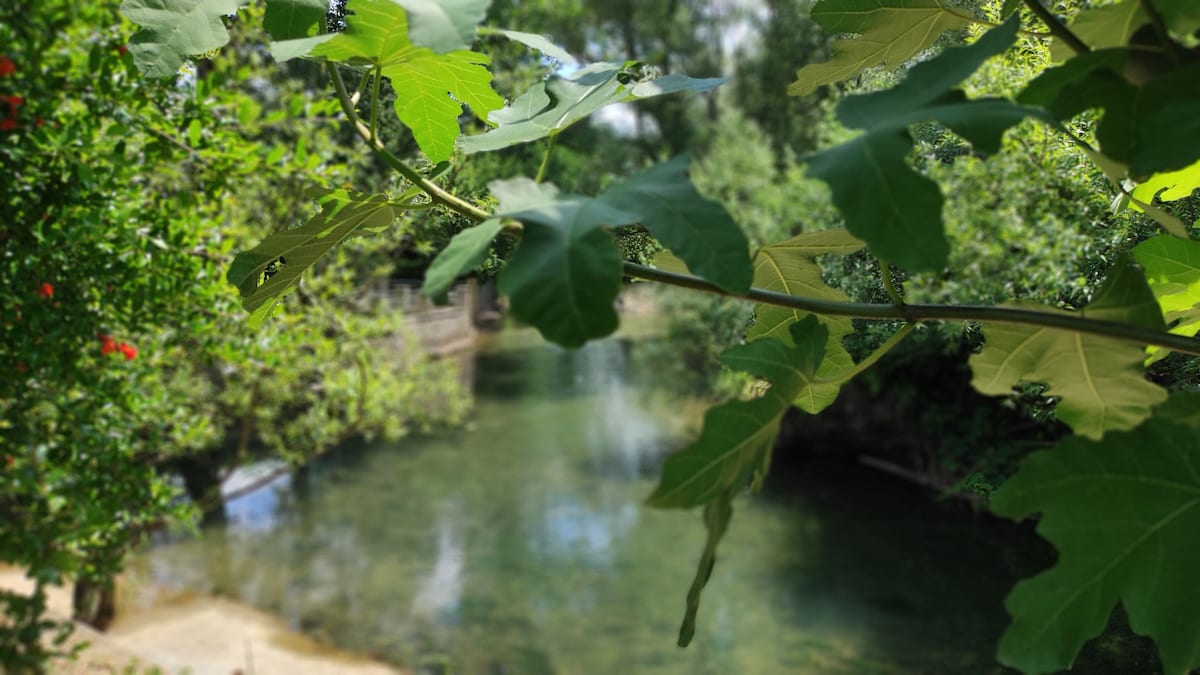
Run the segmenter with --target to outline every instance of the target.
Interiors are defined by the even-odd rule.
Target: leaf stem
[[[885,261],[881,259],[877,259],[880,269],[882,280],[887,294],[892,303],[899,306],[903,306],[905,304],[901,295],[892,278],[892,270],[889,264]]]
[[[549,136],[548,142],[543,159],[540,165],[534,180],[535,183],[541,183],[543,179],[556,143],[557,134]]]
[[[697,276],[669,272],[626,261],[623,270],[629,276],[746,300],[825,315],[877,320],[901,320],[911,323],[937,320],[993,322],[1029,325],[1101,336],[1146,345],[1153,345],[1188,354],[1200,355],[1200,339],[1141,328],[1126,324],[1086,318],[1077,314],[998,306],[909,304],[903,305],[843,302],[797,296],[754,288],[743,294],[730,293]]]
[[[432,200],[473,220],[482,221],[490,217],[489,213],[470,203],[448,192],[429,180],[388,150],[376,139],[372,137],[371,131],[358,115],[337,66],[329,62],[325,67],[333,83],[343,110],[359,135],[384,162],[429,195]]]
[[[373,82],[372,97],[370,107],[370,142],[373,144],[378,143],[378,116],[382,77],[380,68],[376,67],[373,71]]]
[[[1025,5],[1046,25],[1053,36],[1061,40],[1077,54],[1086,54],[1091,51],[1090,47],[1077,36],[1061,21],[1052,13],[1041,4],[1040,0],[1023,0]]]
[[[869,356],[859,363],[852,369],[827,378],[814,378],[812,385],[837,384],[849,381],[872,366],[892,349],[915,328],[915,323],[908,323],[903,326],[886,341],[872,352]]]

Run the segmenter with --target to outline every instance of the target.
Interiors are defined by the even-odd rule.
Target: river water
[[[862,469],[799,464],[780,472],[771,490],[740,500],[701,609],[695,641],[685,650],[673,645],[704,534],[698,511],[659,511],[643,508],[663,454],[683,442],[696,413],[656,388],[654,363],[641,357],[639,343],[607,339],[574,352],[519,340],[481,353],[475,361],[476,412],[466,429],[347,449],[313,464],[307,472],[228,504],[228,524],[205,529],[202,537],[157,545],[134,562],[136,571],[162,584],[226,596],[273,613],[318,639],[422,672],[470,675],[781,673],[843,674],[1000,673],[991,656],[1006,619],[1001,600],[1014,580],[1048,562],[1026,535],[992,525],[964,509],[944,509],[920,493]]]

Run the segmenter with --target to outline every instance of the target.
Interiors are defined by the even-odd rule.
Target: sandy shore
[[[78,625],[70,644],[86,642],[90,645],[75,662],[61,661],[53,663],[49,671],[52,675],[143,672],[156,668],[167,674],[219,675],[401,675],[402,671],[374,661],[339,652],[292,631],[278,618],[228,600],[218,598],[178,595],[149,608],[121,613],[109,631],[102,633]],[[0,567],[0,588],[29,593],[33,585],[20,571],[9,567]],[[70,610],[70,591],[66,588],[53,588],[48,597],[53,618],[67,617]]]

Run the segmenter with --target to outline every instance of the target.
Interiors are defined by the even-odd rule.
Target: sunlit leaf
[[[964,27],[971,23],[967,10],[949,8],[943,0],[822,0],[813,6],[810,16],[831,35],[856,34],[835,41],[831,47],[832,56],[828,61],[803,67],[797,73],[797,80],[788,87],[788,94],[799,96],[810,94],[818,87],[846,80],[873,66],[884,65],[890,70],[910,60],[932,45],[943,32]]]
[[[414,45],[425,47],[439,53],[468,50],[473,42],[476,28],[484,19],[491,0],[391,0],[407,11],[409,27],[409,38]],[[362,0],[354,0],[353,10],[358,13],[358,3]]]
[[[473,227],[467,228],[456,235],[430,265],[425,274],[423,289],[426,295],[439,303],[445,300],[446,292],[455,279],[479,266],[487,257],[491,243],[502,228],[501,220],[495,218],[491,218]]]
[[[811,316],[791,326],[793,346],[768,337],[727,349],[720,358],[724,366],[767,380],[771,385],[759,398],[729,401],[711,409],[706,413],[701,435],[693,444],[669,457],[663,466],[660,483],[646,502],[651,506],[669,508],[686,508],[706,503],[726,491],[743,487],[774,442],[782,416],[804,386],[812,381],[824,355],[829,331]]]
[[[1200,394],[1178,394],[1154,410],[1153,416],[1135,430],[1108,434],[1099,442],[1071,436],[1055,448],[1030,455],[1018,472],[995,492],[989,503],[996,514],[1018,519],[1041,513],[1037,531],[1058,548],[1058,562],[1044,573],[1018,584],[1005,601],[1013,620],[1000,642],[998,659],[1031,675],[1067,669],[1085,641],[1101,633],[1115,604],[1120,602],[1128,614],[1131,631],[1155,639],[1167,675],[1183,675],[1200,664],[1200,586],[1195,582],[1200,563],[1200,448]]]
[[[484,55],[462,50],[439,54],[427,47],[414,45],[410,40],[408,16],[398,3],[389,0],[354,0],[354,13],[345,30],[313,46],[305,55],[353,65],[379,68],[384,76],[390,78],[396,93],[395,110],[400,120],[409,127],[422,151],[434,162],[444,161],[453,154],[454,142],[460,132],[458,121],[464,103],[481,120],[503,105],[503,99],[490,88],[492,76],[486,66],[490,60]],[[300,51],[287,48],[288,55]],[[310,38],[304,45],[318,41]]]
[[[1145,380],[1142,365],[1145,356],[1143,346],[1110,338],[1036,326],[997,323],[984,325],[985,347],[969,361],[974,376],[972,384],[981,393],[992,395],[1010,394],[1014,385],[1023,381],[1044,383],[1049,386],[1048,395],[1060,397],[1055,414],[1079,435],[1095,439],[1109,431],[1133,428],[1149,415],[1151,407],[1166,399],[1166,390]],[[1078,314],[1088,318],[1131,324],[1150,329],[1165,330],[1161,310],[1138,267],[1123,263],[1116,267],[1093,301]],[[1050,312],[1061,311],[1046,307],[1025,306],[1031,309]]]
[[[1200,160],[1190,166],[1176,171],[1166,172],[1153,175],[1135,187],[1132,193],[1133,197],[1147,203],[1151,203],[1155,198],[1164,201],[1175,201],[1189,197],[1195,190],[1200,189]]]
[[[1149,20],[1139,1],[1135,0],[1086,9],[1078,13],[1069,25],[1070,30],[1086,44],[1094,50],[1126,46],[1134,32]],[[1065,61],[1076,56],[1075,52],[1059,39],[1054,38],[1051,44],[1051,56],[1056,61]]]
[[[635,62],[620,63],[594,63],[574,72],[568,77],[554,77],[536,84],[506,107],[491,114],[488,119],[498,127],[484,134],[459,139],[459,149],[468,154],[499,149],[555,135],[601,108],[612,104],[632,101],[687,90],[701,92],[713,89],[724,81],[720,78],[696,79],[676,74],[648,80],[639,72],[640,66]]]
[[[140,71],[150,77],[165,77],[175,75],[189,56],[202,54],[223,47],[229,40],[229,34],[225,27],[224,17],[235,14],[244,1],[238,0],[123,0],[120,10],[124,16],[142,28],[129,39],[129,48]]]
[[[1150,288],[1158,302],[1168,324],[1172,324],[1170,332],[1181,335],[1194,336],[1200,329],[1200,242],[1168,236],[1159,236],[1141,243],[1134,250],[1135,259],[1144,269]],[[1166,355],[1166,351],[1150,347],[1149,352],[1160,358]]]
[[[395,222],[396,214],[385,194],[368,195],[340,190],[317,191],[314,196],[322,206],[321,212],[315,215],[303,226],[270,235],[254,248],[238,254],[228,270],[227,280],[238,288],[244,308],[251,313],[250,324],[256,327],[268,315],[276,302],[298,284],[300,276],[324,254],[350,237],[363,231],[381,230]]]

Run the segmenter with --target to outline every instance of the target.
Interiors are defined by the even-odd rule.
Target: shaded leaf
[[[718,78],[695,79],[680,75],[669,75],[656,80],[640,81],[637,62],[621,64],[601,62],[587,66],[566,77],[555,76],[536,84],[506,107],[491,114],[488,119],[498,127],[484,134],[461,138],[458,143],[460,149],[468,154],[499,149],[555,135],[604,106],[686,90],[702,92],[710,90],[724,81]]]
[[[681,647],[687,647],[693,638],[701,594],[711,576],[716,560],[716,549],[727,530],[733,514],[732,501],[734,494],[731,489],[718,495],[705,505],[703,516],[707,534],[703,551],[692,583],[687,596],[686,611],[679,633],[677,644]]]
[[[1149,20],[1138,0],[1131,2],[1124,2],[1086,9],[1078,13],[1069,25],[1070,30],[1086,44],[1094,50],[1098,50],[1125,46],[1134,32]],[[1052,38],[1051,57],[1056,61],[1066,61],[1078,56],[1071,48],[1057,38]]]
[[[1135,344],[1093,335],[1026,325],[989,324],[984,327],[985,343],[983,350],[969,359],[974,376],[972,384],[981,393],[992,395],[1010,394],[1013,386],[1022,381],[1046,383],[1049,387],[1048,395],[1060,397],[1055,415],[1080,435],[1096,439],[1108,431],[1130,429],[1149,416],[1151,407],[1166,399],[1167,391],[1143,378],[1144,347]],[[1152,329],[1165,330],[1160,308],[1138,267],[1123,262],[1116,267],[1093,301],[1079,313],[1087,318],[1131,324]],[[1040,311],[1059,312],[1053,308],[1029,306]]]
[[[263,26],[275,41],[282,41],[310,37],[316,34],[321,24],[325,19],[330,4],[325,0],[267,0],[263,22]]]
[[[811,17],[830,34],[858,34],[837,40],[831,46],[832,57],[824,63],[806,65],[797,72],[797,79],[788,88],[788,95],[802,96],[812,93],[817,87],[846,80],[873,66],[884,65],[890,70],[910,60],[932,45],[943,32],[965,27],[971,23],[970,17],[948,7],[940,0],[823,0],[815,4],[811,12]]]
[[[487,258],[491,243],[503,227],[498,218],[491,218],[475,226],[465,229],[454,236],[446,247],[434,260],[426,271],[423,286],[423,292],[437,303],[444,303],[447,291],[456,278],[475,269]]]
[[[783,413],[789,408],[803,386],[812,381],[824,355],[829,331],[811,316],[791,326],[793,347],[769,337],[729,348],[719,357],[725,366],[767,380],[770,386],[759,399],[726,401],[706,412],[701,436],[686,448],[670,456],[663,465],[660,483],[646,502],[651,506],[665,508],[686,508],[703,504],[728,491],[743,488],[774,442]]]
[[[238,288],[244,308],[251,313],[249,323],[256,328],[269,314],[276,302],[297,285],[301,274],[332,248],[361,231],[379,230],[390,226],[397,216],[385,194],[368,195],[340,190],[325,190],[313,192],[323,209],[302,226],[270,235],[255,247],[236,256],[227,273],[227,280]]]
[[[1200,566],[1200,469],[1200,394],[1178,394],[1154,410],[1153,416],[1133,431],[1111,433],[1098,442],[1071,436],[1054,449],[1035,453],[1026,459],[1019,471],[993,494],[990,507],[997,514],[1017,519],[1041,513],[1037,532],[1055,545],[1059,553],[1056,565],[1034,578],[1020,582],[1006,599],[1006,607],[1014,619],[1000,641],[998,658],[1028,674],[1046,673],[1069,667],[1084,641],[1101,633],[1116,602],[1123,604],[1133,632],[1154,638],[1167,675],[1183,675],[1200,664],[1200,587],[1195,578]]]
[[[682,156],[654,166],[611,187],[598,197],[598,201],[636,215],[638,221],[660,242],[682,260],[693,273],[732,293],[744,293],[750,289],[752,273],[749,255],[749,241],[744,233],[721,204],[699,194],[687,174],[688,156]]]
[[[521,242],[498,278],[499,290],[510,297],[512,313],[519,319],[536,327],[546,339],[567,347],[578,347],[588,340],[609,335],[617,328],[618,320],[613,304],[620,290],[622,275],[621,255],[614,240],[601,226],[626,224],[634,221],[636,217],[585,197],[560,193],[553,185],[536,183],[524,178],[492,182],[488,187],[500,201],[499,216],[521,220],[524,224]]]
[[[166,77],[175,75],[189,56],[202,54],[224,46],[230,40],[222,17],[234,14],[243,2],[236,0],[123,0],[120,8],[121,14],[142,28],[129,39],[129,48],[140,71],[148,77]]]
[[[942,196],[936,184],[912,170],[906,158],[914,143],[906,127],[928,119],[941,122],[971,142],[982,153],[998,151],[1003,132],[1027,116],[1043,116],[1044,112],[997,99],[966,100],[961,92],[950,89],[991,57],[1004,51],[1015,39],[1018,21],[1015,16],[968,47],[949,49],[937,57],[913,67],[901,84],[887,91],[847,98],[837,108],[839,118],[850,127],[864,128],[868,132],[847,142],[807,157],[809,174],[824,180],[831,188],[834,203],[845,217],[848,231],[868,243],[874,255],[914,271],[936,271],[945,266],[949,250],[941,220]]]

